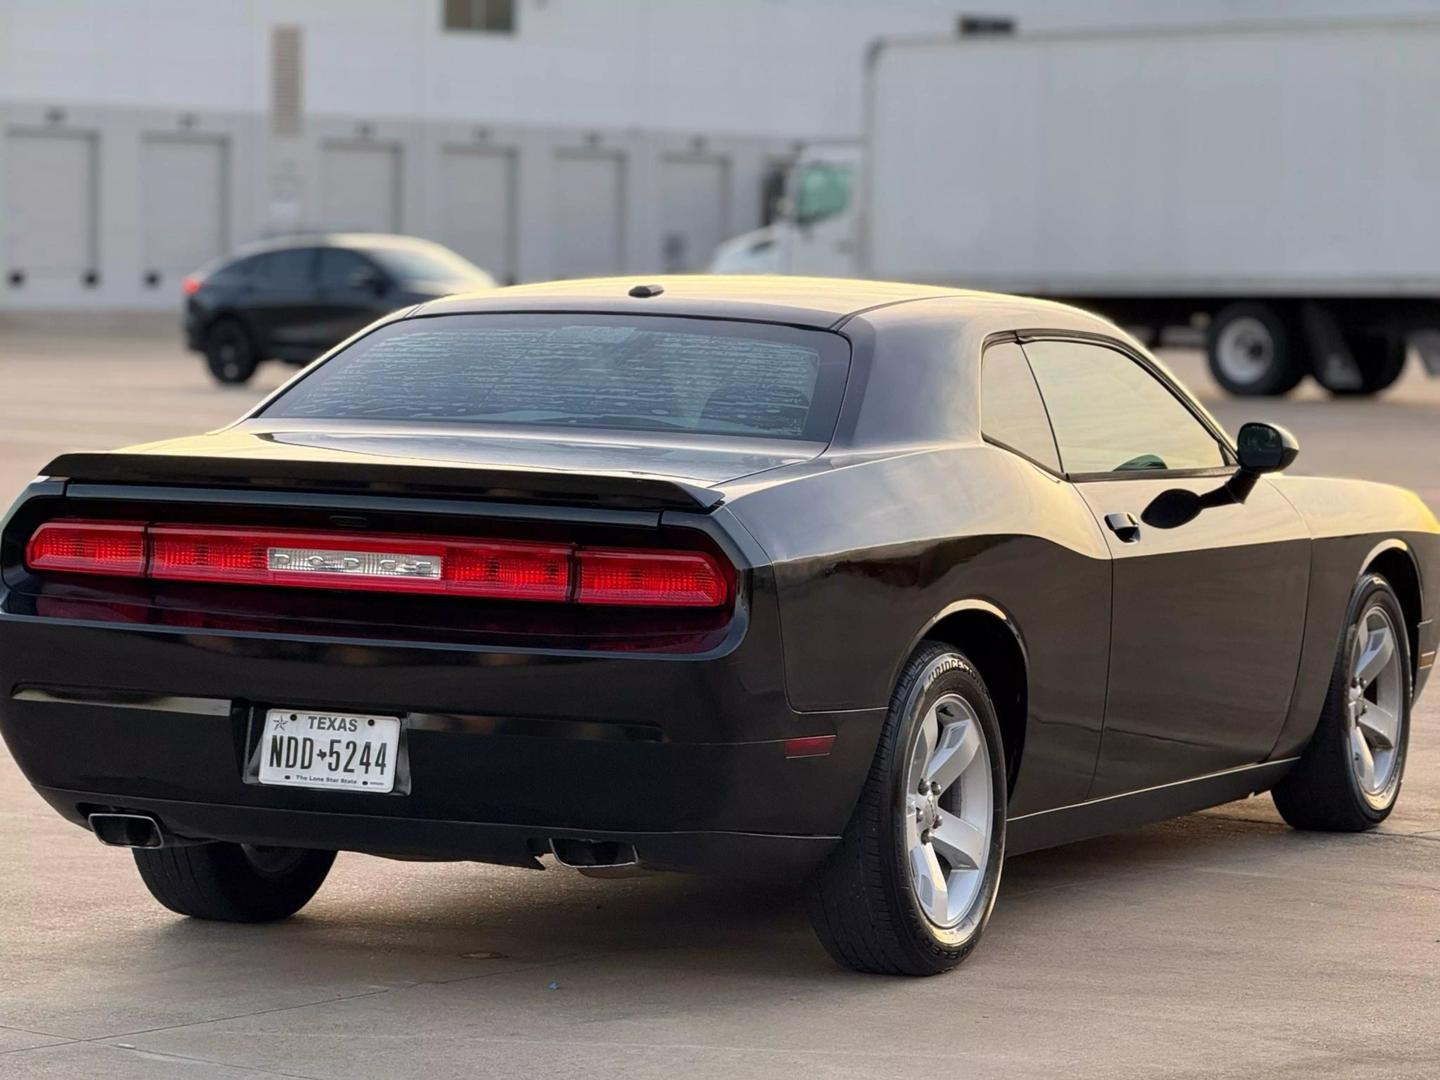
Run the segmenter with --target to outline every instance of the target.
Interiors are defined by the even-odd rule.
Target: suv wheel
[[[212,375],[218,382],[228,385],[240,385],[246,383],[256,371],[259,361],[253,341],[243,324],[232,318],[222,318],[214,323],[207,331],[204,342],[207,365]]]

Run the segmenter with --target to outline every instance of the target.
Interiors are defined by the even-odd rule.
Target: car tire
[[[1373,828],[1389,816],[1399,794],[1408,745],[1412,691],[1412,672],[1408,632],[1402,608],[1390,584],[1379,575],[1366,575],[1355,588],[1319,724],[1299,761],[1272,791],[1272,797],[1282,817],[1296,829],[1355,832]],[[1388,648],[1388,654],[1378,658],[1374,651]],[[1388,637],[1387,647],[1377,635]]]
[[[1227,305],[1212,318],[1207,335],[1207,359],[1212,377],[1230,394],[1238,396],[1282,396],[1294,389],[1307,373],[1302,338],[1297,329],[1274,307],[1267,304],[1246,302]]]
[[[208,369],[217,382],[227,385],[241,385],[249,381],[258,367],[259,359],[254,341],[243,323],[234,318],[221,318],[213,323],[205,333],[204,350]]]
[[[1337,397],[1369,397],[1386,390],[1398,380],[1403,372],[1407,355],[1408,343],[1404,335],[1381,331],[1372,333],[1354,333],[1346,335],[1345,340],[1358,369],[1360,380],[1359,385],[1332,385],[1328,370],[1314,371],[1315,378],[1328,392]]]
[[[245,923],[274,921],[287,918],[305,906],[323,884],[335,859],[335,852],[291,848],[259,847],[223,842],[132,851],[141,877],[155,899],[175,913],[201,919]]]
[[[839,964],[860,972],[927,976],[953,969],[973,951],[985,929],[998,889],[1004,854],[1007,787],[1003,745],[995,710],[981,675],[967,658],[947,645],[925,641],[906,665],[895,689],[865,786],[839,845],[808,885],[806,899],[811,922],[824,947]],[[919,782],[936,776],[922,796]]]

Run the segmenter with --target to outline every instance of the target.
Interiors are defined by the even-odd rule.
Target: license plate
[[[394,788],[399,745],[400,721],[394,717],[278,709],[267,710],[260,745],[260,765],[258,776],[260,784],[338,790],[389,792]]]

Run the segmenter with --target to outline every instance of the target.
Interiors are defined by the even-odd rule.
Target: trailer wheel
[[[1229,393],[1239,396],[1281,396],[1292,390],[1306,374],[1300,336],[1275,308],[1265,304],[1247,302],[1227,305],[1216,314],[1210,324],[1207,343],[1209,368],[1213,377]]]
[[[1361,382],[1357,385],[1334,385],[1323,365],[1319,365],[1314,373],[1316,380],[1334,396],[1370,396],[1386,390],[1395,383],[1403,372],[1407,354],[1407,342],[1403,334],[1381,331],[1365,333],[1349,333],[1344,336],[1359,373]]]

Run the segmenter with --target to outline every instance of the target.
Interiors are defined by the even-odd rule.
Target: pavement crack
[[[78,1041],[71,1037],[56,1034],[52,1032],[39,1031],[34,1029],[16,1026],[9,1024],[0,1024],[0,1031],[9,1031],[32,1035],[39,1037],[50,1038],[68,1042],[73,1041]]]
[[[163,1032],[178,1031],[207,1024],[228,1022],[259,1016],[277,1014],[321,1005],[339,1003],[382,995],[417,984],[407,984],[403,987],[387,987],[356,993],[323,998],[270,1008],[252,1010],[235,1014],[187,1021],[182,1023],[158,1025],[153,1027],[122,1032],[99,1035],[72,1041],[90,1043],[105,1043],[111,1040],[124,1039]]]
[[[133,1047],[102,1043],[112,1049],[138,1056],[203,1064],[250,1073],[264,1077],[280,1077],[289,1080],[322,1080],[313,1074],[282,1071],[166,1051],[151,1050]]]

